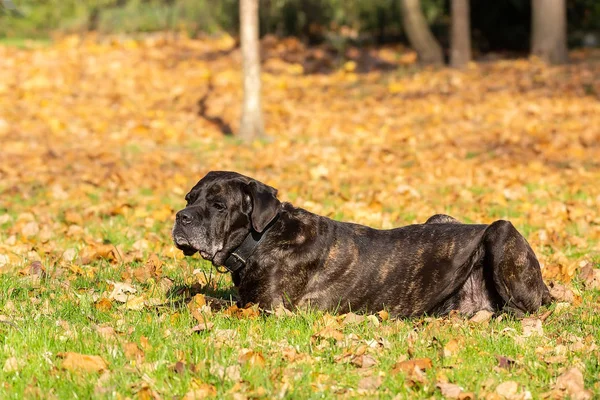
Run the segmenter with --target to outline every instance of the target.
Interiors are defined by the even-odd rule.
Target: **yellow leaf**
[[[99,372],[108,369],[108,365],[102,357],[94,355],[89,355],[70,352],[65,352],[56,354],[63,359],[61,367],[72,372],[78,373],[83,372]]]

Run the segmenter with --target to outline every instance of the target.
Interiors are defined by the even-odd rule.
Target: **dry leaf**
[[[451,339],[451,340],[447,342],[443,349],[443,353],[445,357],[450,357],[456,355],[460,350],[460,346],[458,340],[454,339]]]
[[[521,321],[523,331],[523,337],[538,336],[543,336],[544,332],[543,331],[542,322],[539,318],[533,317],[525,318]]]
[[[108,326],[96,326],[95,329],[104,339],[113,339],[117,337],[116,331],[112,327]]]
[[[356,366],[360,368],[369,368],[374,366],[377,365],[377,361],[373,356],[366,354],[361,354],[363,355],[358,355],[352,358],[351,363]]]
[[[200,294],[196,294],[191,300],[188,304],[188,309],[192,310],[200,308],[206,305],[206,299],[204,295]]]
[[[516,363],[516,361],[510,358],[502,356],[496,355],[496,357],[498,361],[498,366],[501,368],[509,370],[513,368]]]
[[[6,360],[3,367],[3,371],[6,373],[12,373],[16,372],[21,368],[23,363],[20,361],[15,357],[10,357],[6,359]]]
[[[380,322],[376,315],[368,315],[366,318],[373,326],[378,327],[380,324]]]
[[[202,332],[211,330],[214,326],[214,323],[210,322],[201,322],[193,327],[192,330],[194,332]]]
[[[520,396],[518,396],[518,383],[514,381],[507,381],[498,385],[495,390],[495,393],[502,397],[501,398],[509,400],[520,400]]]
[[[600,289],[600,269],[594,268],[592,263],[587,262],[582,267],[579,275],[584,284],[587,289]]]
[[[558,301],[571,303],[575,300],[575,295],[571,289],[565,285],[560,284],[555,282],[551,282],[549,286],[550,293],[552,297]]]
[[[294,315],[293,312],[284,307],[283,304],[279,304],[274,310],[274,315],[281,318],[282,317],[290,317]]]
[[[389,312],[385,310],[382,310],[377,313],[379,317],[382,321],[386,321],[389,320]]]
[[[143,351],[141,350],[137,344],[132,342],[128,342],[123,345],[124,352],[125,356],[128,360],[135,361],[139,364],[140,364],[144,361],[145,355]]]
[[[265,363],[264,357],[262,353],[258,352],[248,349],[242,349],[238,358],[238,362],[242,364],[246,364],[252,366],[264,367]]]
[[[212,385],[204,383],[196,385],[196,387],[190,390],[184,395],[182,400],[199,400],[209,398],[213,398],[216,396],[217,392],[216,388]]]
[[[64,359],[61,364],[61,367],[72,372],[80,373],[81,372],[99,372],[108,369],[108,365],[102,357],[94,355],[89,355],[70,352],[63,352],[56,355]]]
[[[480,310],[474,315],[470,318],[470,321],[476,323],[481,323],[488,322],[491,318],[493,315],[493,313],[487,310]]]
[[[107,281],[113,288],[109,296],[109,299],[113,299],[119,302],[124,303],[128,300],[127,299],[138,291],[132,286],[126,283],[122,282],[117,282]]]
[[[95,308],[100,311],[106,312],[111,310],[112,308],[112,304],[110,300],[106,298],[103,297],[94,304]]]
[[[358,389],[360,390],[369,391],[373,391],[379,388],[381,385],[383,381],[382,377],[378,376],[374,377],[375,376],[369,376],[361,379],[358,384]]]
[[[145,304],[146,300],[144,295],[140,295],[142,296],[129,296],[125,304],[125,307],[130,310],[138,310],[136,311],[142,310],[145,306]]]
[[[311,337],[314,339],[334,339],[337,341],[341,341],[344,339],[344,335],[341,331],[328,326],[316,333]]]
[[[343,317],[342,322],[344,325],[348,325],[359,324],[365,321],[366,317],[363,315],[358,315],[354,313],[351,312],[340,316]]]
[[[461,387],[455,384],[442,382],[437,382],[436,386],[441,392],[444,397],[444,398],[451,399],[459,399],[460,395],[463,391]]]
[[[400,372],[409,373],[413,371],[416,367],[422,370],[426,370],[432,367],[432,363],[431,359],[427,358],[422,358],[418,359],[415,359],[397,362],[393,368],[393,372],[396,373]]]
[[[591,391],[585,389],[583,374],[578,368],[572,367],[559,376],[556,383],[555,388],[566,393],[572,400],[585,400],[592,399],[593,395]]]
[[[218,365],[212,365],[210,368],[210,373],[215,376],[222,380],[227,379],[237,383],[241,378],[241,369],[239,365],[230,365],[225,368],[225,367]]]
[[[253,319],[257,318],[260,314],[260,312],[257,305],[250,304],[243,308],[239,308],[237,305],[233,305],[222,312],[224,313],[222,314],[242,319]]]

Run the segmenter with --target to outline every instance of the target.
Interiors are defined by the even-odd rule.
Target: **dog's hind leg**
[[[486,277],[493,280],[494,286],[504,303],[504,310],[513,312],[518,315],[535,312],[542,304],[546,304],[551,301],[548,289],[543,282],[539,263],[533,251],[525,239],[509,221],[499,220],[488,226],[483,238],[485,251],[484,260],[484,266]]]
[[[448,215],[444,214],[436,214],[430,217],[429,217],[425,223],[426,224],[460,224],[462,223],[458,220]]]

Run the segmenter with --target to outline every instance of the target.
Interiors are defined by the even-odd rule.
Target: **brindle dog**
[[[424,223],[388,230],[379,230],[356,224],[335,221],[279,201],[276,189],[234,172],[212,171],[200,180],[186,196],[187,207],[177,213],[172,235],[176,246],[189,256],[197,252],[216,266],[225,267],[232,273],[233,282],[238,289],[241,304],[254,303],[269,309],[282,304],[289,308],[309,306],[336,312],[358,311],[373,312],[386,308],[394,316],[414,316],[424,314],[445,314],[453,310],[469,315],[481,310],[498,311],[511,311],[519,315],[535,312],[541,305],[551,302],[549,291],[542,279],[539,263],[527,241],[509,221],[500,220],[489,224],[464,224],[447,215],[434,215]]]

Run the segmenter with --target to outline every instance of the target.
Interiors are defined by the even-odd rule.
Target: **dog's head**
[[[233,250],[237,248],[252,229],[261,233],[276,216],[280,207],[280,201],[276,198],[277,190],[258,181],[234,172],[218,171],[212,171],[199,181],[185,197],[187,204],[185,208],[177,213],[172,233],[173,239],[176,246],[189,256],[197,252],[205,259],[210,260],[215,265],[221,266]]]

